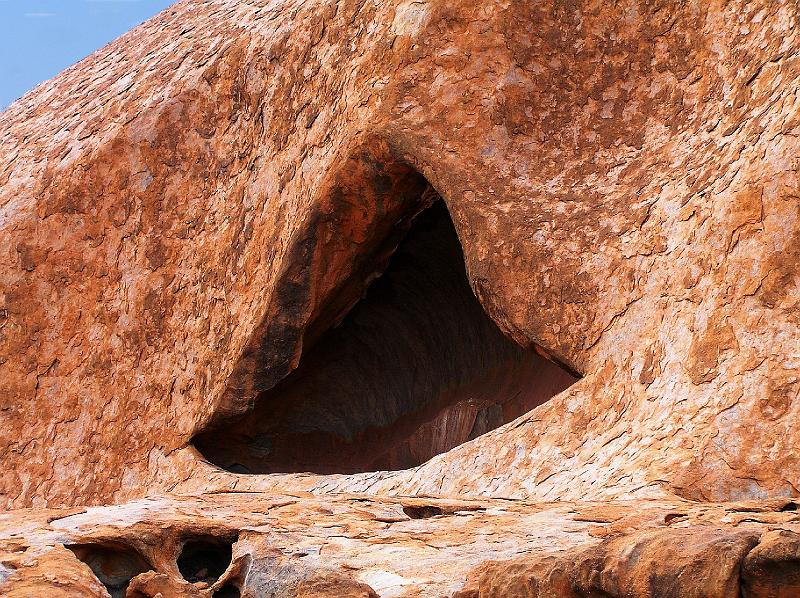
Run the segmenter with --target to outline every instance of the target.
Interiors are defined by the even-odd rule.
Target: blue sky
[[[0,111],[41,82],[54,76],[63,70],[175,2],[175,0],[0,0]]]

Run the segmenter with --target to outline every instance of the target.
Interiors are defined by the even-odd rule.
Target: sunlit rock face
[[[677,579],[671,595],[777,595],[776,582],[796,575],[800,418],[800,32],[797,3],[789,0],[639,1],[185,0],[46,83],[0,115],[0,505],[56,509],[4,516],[0,576],[24,595],[55,587],[143,595],[320,595],[324,587],[359,596],[509,595],[538,584],[552,595],[658,596],[642,579]],[[216,545],[211,570],[181,552],[190,541]],[[715,574],[715,589],[680,586]],[[607,506],[620,499],[635,517]]]
[[[793,596],[800,581],[800,532],[795,503],[785,500],[714,504],[675,500],[534,503],[491,498],[403,497],[230,492],[178,497],[153,497],[121,505],[82,510],[22,510],[0,517],[0,591],[4,597],[126,598],[362,598],[406,596],[469,598],[585,598],[589,597],[640,598],[701,597],[712,598]]]
[[[220,424],[196,438],[196,447],[211,461],[228,470],[249,473],[308,471],[325,474],[398,469],[413,467],[524,414],[566,388],[576,379],[558,366],[507,339],[482,309],[469,286],[458,237],[441,199],[415,217],[385,269],[368,288],[363,299],[310,346],[306,346],[297,368],[275,387],[258,395],[252,412]]]
[[[798,263],[797,8],[795,2],[609,3],[310,2],[286,3],[185,0],[18,101],[0,117],[0,346],[2,502],[8,506],[102,503],[168,490],[188,493],[235,488],[491,495],[544,500],[676,495],[706,501],[798,494]],[[413,281],[404,281],[392,259],[415,218],[437,196],[445,205],[464,258],[433,255]],[[430,284],[424,268],[459,270],[458,289]],[[400,310],[380,293],[390,282],[409,297]],[[534,351],[580,378],[575,384],[535,356]],[[385,342],[358,330],[370,319]]]

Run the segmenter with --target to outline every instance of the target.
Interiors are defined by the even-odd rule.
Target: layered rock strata
[[[347,598],[401,597],[508,598],[682,597],[687,598],[757,598],[797,596],[800,591],[800,520],[796,504],[783,500],[718,504],[663,500],[591,503],[527,503],[522,501],[333,495],[228,493],[194,497],[148,498],[124,505],[78,509],[16,511],[1,517],[0,528],[0,593],[11,598],[32,596],[156,598],[262,597]]]

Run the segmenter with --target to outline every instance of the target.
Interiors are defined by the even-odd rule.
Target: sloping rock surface
[[[704,501],[798,495],[799,328],[798,91],[800,60],[795,1],[667,2],[521,2],[185,0],[25,96],[0,115],[0,446],[4,467],[0,488],[5,507],[104,503],[170,490],[188,493],[236,488],[574,499],[680,496]],[[223,471],[206,463],[191,440],[235,426],[350,312],[383,270],[410,224],[437,192],[444,200],[462,249],[467,279],[483,310],[507,337],[583,378],[525,416],[411,470],[395,473],[343,470],[335,477],[296,475],[305,468],[262,467],[288,475],[246,477],[234,463]],[[424,440],[405,441],[421,459],[515,417],[499,398],[431,419]],[[375,377],[352,385],[391,395],[412,351],[387,352],[388,357],[348,375]],[[434,377],[425,366],[449,355],[439,348],[421,360],[415,379],[421,386]],[[244,444],[270,458],[274,439],[253,437]],[[372,430],[342,422],[345,443]],[[420,328],[421,336],[438,334],[436,325]],[[469,345],[448,340],[454,354]],[[306,463],[297,455],[280,463]]]
[[[40,87],[0,113],[0,507],[16,510],[0,515],[0,592],[10,596],[478,596],[692,596],[800,596],[796,498],[800,492],[800,42],[797,3],[793,0],[465,2],[461,0],[184,0]]]

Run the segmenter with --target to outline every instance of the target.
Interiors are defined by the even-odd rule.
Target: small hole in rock
[[[205,582],[211,585],[218,580],[227,569],[232,559],[232,546],[235,540],[220,538],[202,538],[186,541],[177,560],[178,569],[183,577],[190,583]]]
[[[235,586],[229,584],[224,586],[219,589],[213,594],[213,598],[240,598],[241,594],[239,589]]]
[[[791,502],[790,502],[781,507],[780,511],[783,512],[797,511],[798,507],[797,503]]]
[[[81,561],[87,564],[98,579],[106,588],[112,598],[124,598],[130,581],[138,575],[152,569],[145,559],[133,548],[121,545],[82,544],[67,546]]]
[[[403,506],[403,512],[412,519],[424,519],[443,514],[443,510],[438,507],[430,505],[424,505],[422,506]]]

